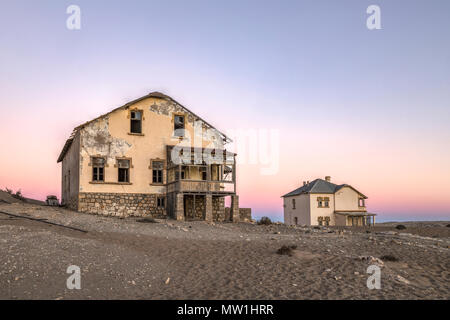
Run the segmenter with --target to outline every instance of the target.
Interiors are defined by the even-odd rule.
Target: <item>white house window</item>
[[[359,198],[359,202],[358,203],[359,207],[365,207],[365,199],[363,198]]]

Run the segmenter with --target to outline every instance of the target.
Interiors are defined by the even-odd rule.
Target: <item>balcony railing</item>
[[[167,192],[199,193],[221,193],[228,194],[235,193],[235,187],[234,182],[228,181],[215,181],[211,180],[207,181],[203,180],[178,180],[180,181],[169,182],[167,186],[168,189]]]

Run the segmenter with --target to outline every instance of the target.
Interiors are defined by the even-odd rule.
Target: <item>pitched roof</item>
[[[203,121],[208,127],[215,129],[222,135],[223,139],[227,142],[233,142],[230,138],[203,119],[191,111],[169,96],[159,92],[155,91],[127,103],[126,104],[112,110],[80,125],[74,128],[73,132],[69,138],[66,142],[57,160],[58,163],[62,161],[66,153],[69,149],[72,143],[74,137],[76,133],[80,129],[91,123],[112,113],[120,109],[127,108],[132,105],[145,99],[153,97],[154,98],[158,98],[170,101],[178,105],[182,108],[187,112],[190,113],[197,118]]]
[[[320,193],[327,194],[333,194],[344,187],[348,187],[352,189],[361,195],[365,198],[367,198],[366,196],[351,186],[346,184],[337,185],[328,181],[321,179],[316,179],[307,184],[284,195],[281,197],[286,197],[298,195],[303,194]]]

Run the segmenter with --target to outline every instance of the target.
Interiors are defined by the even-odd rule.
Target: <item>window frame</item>
[[[144,115],[144,111],[140,109],[131,109],[130,108],[128,117],[130,120],[130,125],[129,134],[134,135],[143,135],[143,125]],[[133,129],[133,121],[139,121],[139,126],[140,132],[135,132],[131,129]],[[134,113],[139,113],[140,115],[140,119],[136,119],[132,117],[133,112]]]
[[[133,167],[131,158],[121,157],[117,157],[115,166],[118,170],[117,171],[117,183],[122,184],[131,184],[131,170]],[[126,173],[127,179],[127,181],[120,181],[120,170],[122,169],[126,169],[127,175]],[[129,164],[128,168],[120,168],[118,164],[120,160],[126,160],[130,163]]]
[[[107,166],[107,162],[106,157],[100,156],[91,156],[89,165],[92,166],[92,171],[91,182],[96,183],[104,183],[105,181],[105,169]],[[99,172],[95,173],[95,169],[100,169],[98,168],[102,168],[102,175],[103,179],[98,179],[98,177],[100,174]],[[96,165],[94,161],[96,159],[102,159],[103,161],[103,165]],[[97,179],[94,179],[96,175],[97,175]]]
[[[161,208],[165,209],[166,207],[166,197],[164,196],[157,196],[157,201],[156,206],[157,204],[157,209],[161,209]],[[162,201],[162,205],[161,203]]]
[[[172,117],[173,125],[173,136],[178,138],[185,137],[186,123],[186,115],[183,113],[173,113],[173,119]],[[183,128],[176,128],[177,124],[176,120],[178,116],[183,118]],[[182,134],[177,134],[176,130],[179,130],[182,129]]]
[[[157,158],[155,159],[151,159],[150,167],[149,168],[151,171],[152,176],[151,180],[151,184],[154,185],[163,185],[164,183],[165,162],[163,159],[161,159]],[[155,171],[160,171],[161,177],[160,175],[161,182],[160,180],[159,182],[157,178],[155,182]],[[154,163],[157,162],[161,162],[162,166],[161,169],[158,169],[154,168]]]

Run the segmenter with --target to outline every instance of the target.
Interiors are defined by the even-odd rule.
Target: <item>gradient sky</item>
[[[378,220],[417,220],[450,219],[450,0],[396,1],[365,0],[321,1],[217,1],[100,1],[36,1],[0,0],[0,188],[21,189],[26,196],[43,199],[49,194],[60,194],[60,165],[55,161],[73,127],[151,91],[161,91],[171,96],[223,131],[239,129],[275,129],[280,133],[280,169],[276,175],[262,176],[259,165],[243,164],[238,167],[238,188],[241,206],[252,207],[254,216],[282,217],[282,195],[300,186],[302,181],[330,175],[333,182],[351,184],[368,196],[368,210],[379,214]],[[81,7],[81,30],[71,31],[66,28],[66,9],[71,3]],[[380,5],[382,31],[366,29],[366,8],[372,4]]]

